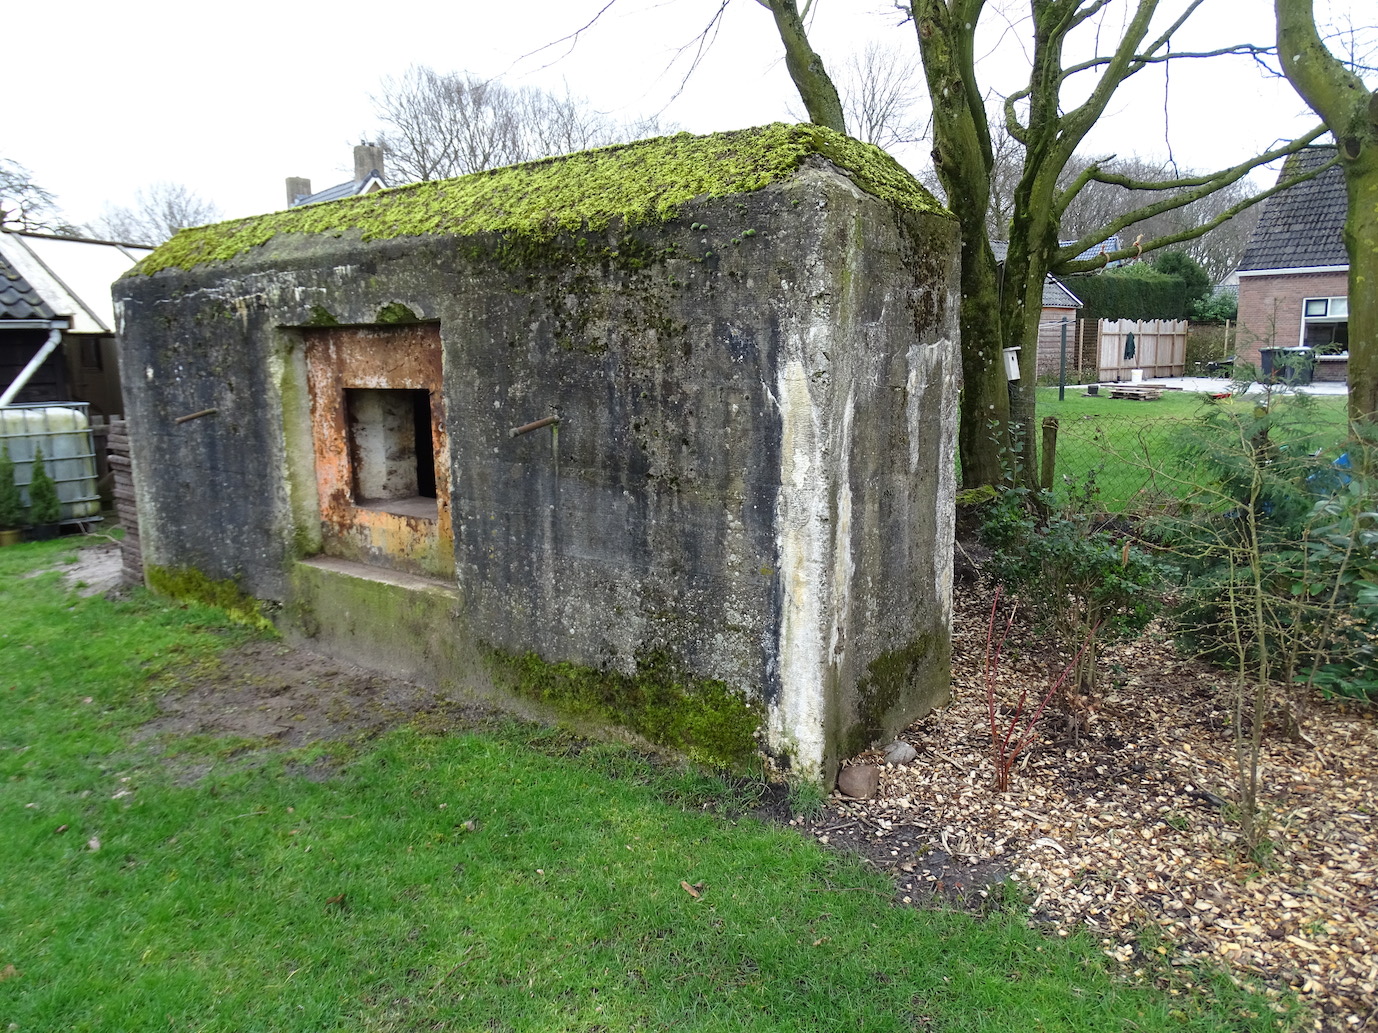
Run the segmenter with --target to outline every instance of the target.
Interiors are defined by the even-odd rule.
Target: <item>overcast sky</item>
[[[305,176],[317,190],[352,177],[351,147],[379,130],[372,100],[384,76],[402,74],[411,63],[573,91],[620,118],[654,114],[691,132],[710,132],[786,119],[801,109],[782,64],[770,14],[753,0],[731,0],[715,40],[687,84],[676,52],[703,28],[719,0],[619,0],[572,48],[567,44],[530,54],[584,24],[607,0],[451,0],[446,4],[405,0],[339,0],[327,6],[241,0],[233,4],[190,4],[182,0],[52,0],[43,8],[44,37],[11,40],[4,61],[11,97],[21,105],[6,116],[0,154],[26,165],[74,223],[95,219],[106,202],[129,203],[138,188],[160,180],[184,184],[234,217],[284,207],[284,177]],[[1313,120],[1287,83],[1261,76],[1247,60],[1177,62],[1165,94],[1163,73],[1151,69],[1117,101],[1093,140],[1093,151],[1161,157],[1171,151],[1182,167],[1221,167],[1301,130]],[[820,0],[812,31],[815,45],[834,67],[873,39],[916,51],[913,32],[883,0]],[[1269,0],[1208,0],[1175,50],[1270,39],[1272,28]],[[986,45],[995,55],[982,66],[983,83],[1005,92],[1018,84],[1026,26],[996,24]],[[1372,0],[1333,0],[1337,16],[1371,14]],[[902,157],[914,168],[922,159],[920,149]],[[1183,0],[1163,0],[1163,7],[1179,11]]]

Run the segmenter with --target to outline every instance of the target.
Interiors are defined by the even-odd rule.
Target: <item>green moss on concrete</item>
[[[496,678],[515,693],[575,717],[624,726],[652,741],[679,751],[700,762],[739,770],[752,764],[760,750],[755,735],[763,719],[762,707],[746,700],[722,681],[688,677],[660,652],[640,662],[634,676],[568,663],[548,663],[534,654],[516,656],[495,650],[490,657]]]
[[[233,580],[216,580],[193,568],[173,568],[153,565],[146,568],[147,583],[152,590],[178,600],[196,602],[222,609],[234,620],[262,630],[273,630],[273,623],[263,614],[261,601],[244,592]]]
[[[979,506],[991,501],[997,497],[998,493],[994,486],[985,485],[975,488],[958,491],[956,495],[956,506],[965,507]]]
[[[377,314],[375,322],[379,324],[391,325],[416,323],[420,321],[418,316],[406,305],[399,303],[393,303],[380,308]]]
[[[335,316],[322,306],[316,305],[311,308],[311,314],[305,325],[312,327],[331,327],[340,325],[339,321]]]
[[[489,171],[455,179],[421,183],[327,203],[181,231],[138,264],[127,276],[231,259],[282,234],[333,236],[356,234],[365,241],[409,236],[502,234],[542,241],[582,227],[600,231],[618,219],[630,226],[674,220],[687,202],[751,192],[789,179],[811,158],[823,157],[848,174],[861,189],[904,210],[935,213],[944,210],[910,174],[882,150],[818,126],[778,124],[699,137],[685,133]]]
[[[923,678],[929,667],[933,644],[931,635],[923,635],[901,648],[884,653],[868,664],[866,674],[857,684],[856,721],[847,732],[842,747],[842,756],[854,755],[869,746],[872,739],[884,731],[886,719],[904,700],[911,686]]]

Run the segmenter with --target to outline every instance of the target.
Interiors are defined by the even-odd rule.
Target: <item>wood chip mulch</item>
[[[953,703],[912,725],[902,737],[919,751],[916,761],[887,766],[876,749],[853,761],[881,765],[879,794],[871,800],[850,800],[834,794],[825,813],[807,828],[821,843],[858,851],[895,873],[900,901],[922,906],[937,897],[970,905],[998,895],[1006,874],[1018,884],[1031,918],[1063,934],[1082,925],[1099,938],[1105,954],[1142,976],[1150,953],[1182,968],[1181,992],[1191,992],[1190,968],[1206,960],[1260,986],[1279,1003],[1291,991],[1309,1010],[1305,1024],[1320,1030],[1378,1030],[1378,714],[1310,700],[1300,738],[1289,739],[1270,723],[1264,745],[1262,794],[1267,812],[1266,842],[1254,861],[1242,846],[1236,812],[1232,687],[1227,672],[1181,657],[1159,627],[1135,643],[1102,652],[1099,696],[1072,735],[1065,716],[1049,711],[1003,794],[994,789],[984,671],[990,592],[969,588],[959,593],[954,618]],[[999,698],[1012,704],[1024,684],[1046,687],[1063,665],[1033,629],[1017,623],[1006,644]]]

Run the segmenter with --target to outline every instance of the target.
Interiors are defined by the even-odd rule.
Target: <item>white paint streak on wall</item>
[[[957,344],[945,338],[929,345],[914,344],[910,347],[908,357],[910,367],[907,396],[910,464],[911,473],[925,456],[936,463],[935,473],[937,522],[934,545],[934,598],[942,609],[944,620],[950,623],[952,602],[955,499],[956,492],[955,453],[957,418],[957,392],[954,384],[957,359]],[[924,410],[931,410],[936,399],[941,401],[936,427],[939,439],[924,442],[922,431]]]
[[[780,694],[768,718],[768,732],[772,748],[791,752],[795,771],[806,777],[818,775],[825,756],[824,722],[826,703],[820,678],[825,662],[823,601],[827,594],[826,563],[830,535],[827,523],[818,517],[828,515],[827,480],[823,470],[825,442],[817,403],[811,394],[809,373],[796,346],[794,356],[780,362],[776,392],[781,412],[781,482],[777,498],[777,542],[783,598],[779,646]]]
[[[852,549],[852,488],[849,477],[853,419],[855,408],[855,388],[849,390],[843,414],[840,438],[834,457],[837,487],[835,520],[833,534],[832,623],[828,661],[836,666],[841,663],[846,647],[851,614],[851,590],[855,564]]]

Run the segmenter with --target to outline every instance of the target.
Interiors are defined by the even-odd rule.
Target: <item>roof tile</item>
[[[0,254],[0,320],[11,319],[39,319],[50,320],[55,318],[55,313],[37,292],[4,257]]]
[[[1240,270],[1255,270],[1347,266],[1349,260],[1341,235],[1347,211],[1347,197],[1341,168],[1335,166],[1306,181],[1278,193],[1264,201],[1261,216],[1239,265]],[[1279,176],[1279,181],[1319,167],[1334,159],[1336,152],[1334,146],[1316,146],[1306,148],[1288,157]]]

